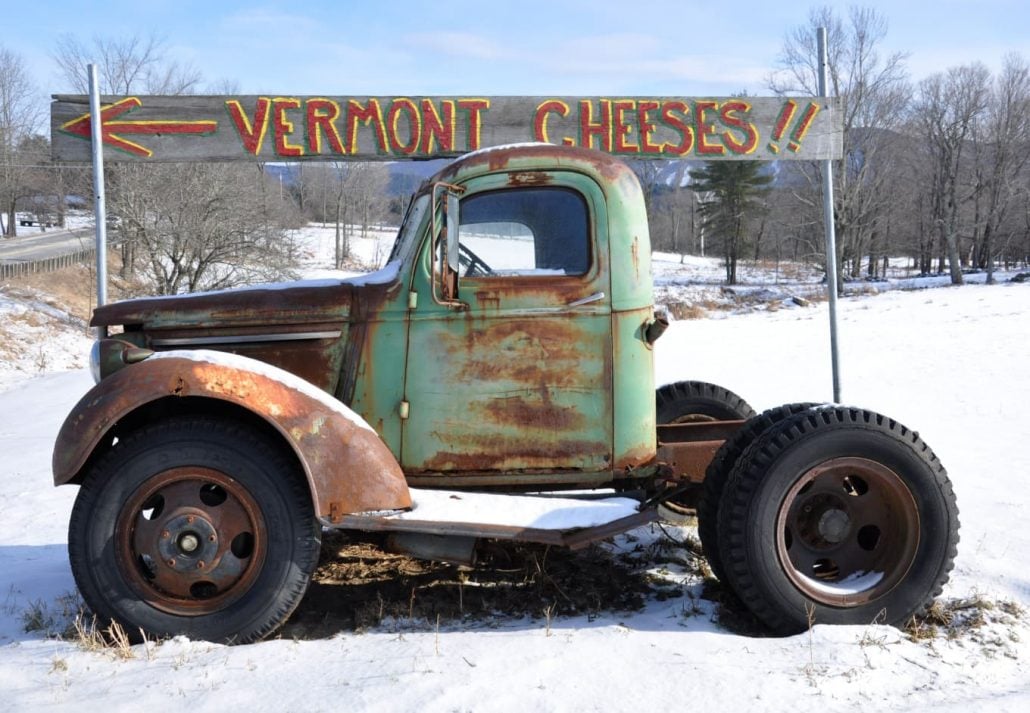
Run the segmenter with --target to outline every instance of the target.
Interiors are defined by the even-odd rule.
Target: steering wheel
[[[493,273],[492,268],[484,261],[464,244],[459,244],[459,266],[465,268],[464,276],[488,275]]]

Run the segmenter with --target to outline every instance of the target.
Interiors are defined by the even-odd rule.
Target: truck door
[[[570,483],[585,472],[610,472],[612,455],[612,342],[606,210],[602,191],[591,179],[570,171],[486,175],[466,183],[460,202],[460,245],[457,296],[464,308],[440,304],[432,299],[433,262],[427,244],[412,281],[418,292],[417,308],[411,312],[405,390],[409,414],[402,427],[402,465],[407,473],[462,473],[510,483],[519,471],[570,471]]]

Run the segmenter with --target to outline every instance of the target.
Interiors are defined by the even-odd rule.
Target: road
[[[43,260],[73,253],[86,249],[94,243],[94,233],[90,227],[71,230],[54,230],[30,236],[0,239],[0,263],[17,263]]]

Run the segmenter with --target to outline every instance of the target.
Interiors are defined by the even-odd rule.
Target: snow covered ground
[[[1028,430],[1030,419],[1030,284],[1003,284],[902,292],[844,299],[840,306],[844,400],[889,414],[918,430],[945,463],[956,487],[962,522],[959,558],[943,599],[983,598],[995,604],[983,626],[917,643],[895,629],[881,626],[830,627],[817,624],[808,633],[784,639],[736,635],[718,624],[718,605],[701,598],[698,578],[672,566],[654,573],[681,588],[684,597],[648,600],[642,611],[604,613],[598,616],[445,622],[386,620],[380,626],[312,641],[281,639],[236,648],[179,639],[133,647],[123,659],[115,650],[91,651],[25,628],[27,620],[59,630],[77,604],[66,554],[66,527],[75,489],[50,485],[50,448],[63,417],[92,383],[87,374],[55,359],[36,377],[5,362],[0,372],[0,435],[4,466],[0,471],[0,698],[9,710],[79,710],[85,701],[108,710],[171,709],[214,710],[536,711],[681,709],[841,711],[865,710],[1030,711],[1030,627],[1005,601],[1030,610],[1030,536],[1022,517],[1030,508]],[[658,382],[687,378],[719,382],[744,396],[758,409],[789,401],[827,400],[830,395],[826,306],[717,314],[717,318],[675,322],[657,345]],[[305,276],[336,276],[336,271],[313,274],[331,242],[332,229],[307,228],[309,244],[319,241]],[[665,536],[650,526],[630,534],[639,545]],[[371,267],[374,241],[358,241],[355,249]],[[659,280],[679,270],[673,258],[658,263]],[[610,547],[628,549],[635,544],[624,536]],[[698,269],[717,276],[718,265],[708,261]],[[674,537],[686,537],[688,529],[667,528]],[[68,345],[43,346],[45,352],[68,350]]]

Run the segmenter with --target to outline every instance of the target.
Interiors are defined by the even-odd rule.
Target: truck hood
[[[277,324],[310,324],[347,321],[359,293],[374,293],[378,295],[396,289],[397,275],[396,265],[392,264],[379,271],[347,279],[307,280],[185,295],[152,297],[128,300],[102,306],[94,310],[91,325],[108,327],[118,325],[146,330],[217,329],[263,326]]]

